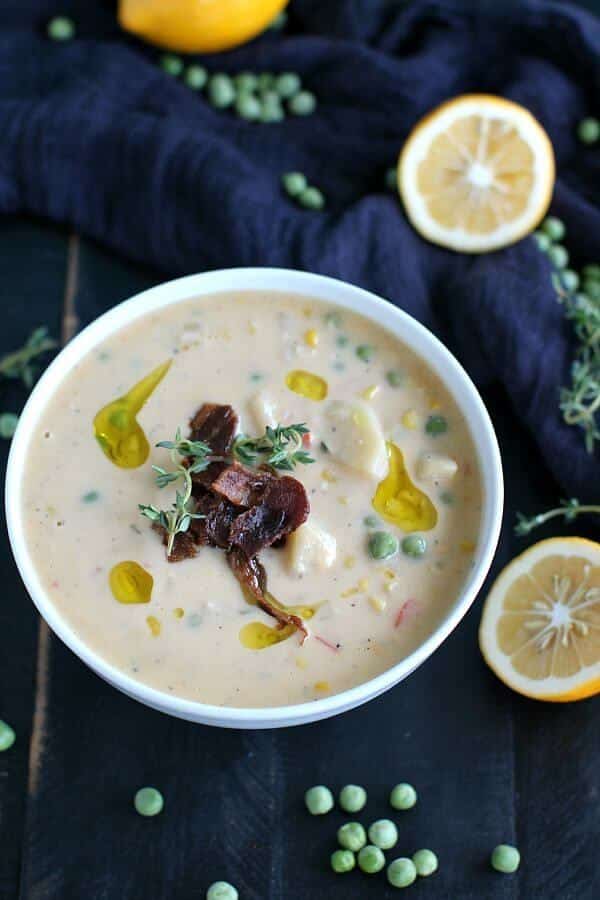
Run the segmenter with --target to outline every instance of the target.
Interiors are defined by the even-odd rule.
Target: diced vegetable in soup
[[[105,659],[142,682],[178,696],[214,704],[257,707],[305,702],[358,685],[400,661],[429,635],[456,601],[473,561],[479,533],[481,497],[479,468],[468,427],[446,387],[411,349],[371,321],[308,298],[274,293],[245,292],[192,299],[145,316],[99,345],[70,373],[49,402],[29,447],[23,491],[29,542],[38,573],[55,605],[74,630]]]

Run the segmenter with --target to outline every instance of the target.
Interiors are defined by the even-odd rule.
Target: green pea
[[[258,87],[258,76],[252,72],[246,71],[242,71],[233,78],[236,89],[240,92],[249,93],[255,91]]]
[[[361,810],[365,805],[367,801],[367,791],[361,786],[350,784],[344,786],[341,790],[338,799],[340,807],[346,812],[351,813],[355,813]]]
[[[393,887],[402,888],[408,887],[416,880],[417,872],[414,862],[410,859],[405,857],[401,857],[394,860],[388,865],[386,874],[388,881]]]
[[[273,91],[267,91],[262,95],[261,108],[261,114],[260,118],[262,122],[267,123],[280,122],[286,117],[278,95]]]
[[[6,751],[14,744],[16,737],[14,729],[4,721],[0,719],[0,752]]]
[[[389,385],[393,387],[397,387],[401,386],[404,380],[404,377],[402,373],[396,370],[390,370],[386,372],[386,379]]]
[[[291,197],[298,197],[307,187],[307,181],[306,177],[303,173],[296,171],[293,171],[282,174],[282,183],[285,190]]]
[[[311,815],[323,815],[328,813],[333,809],[334,803],[334,799],[332,793],[326,786],[320,785],[312,787],[306,791],[304,798],[306,806]]]
[[[324,320],[326,324],[332,326],[336,328],[341,328],[343,321],[341,313],[336,310],[331,310],[324,314]]]
[[[208,97],[209,101],[215,108],[222,109],[229,107],[235,100],[236,94],[233,82],[229,76],[221,73],[210,76],[208,84]]]
[[[427,877],[434,873],[438,868],[438,859],[435,853],[428,849],[421,849],[416,852],[412,858],[417,874],[421,877]]]
[[[596,143],[600,138],[600,121],[591,117],[587,117],[580,122],[577,129],[578,136],[582,143],[589,145]]]
[[[282,99],[289,99],[296,95],[301,90],[301,80],[298,74],[291,72],[284,72],[275,79],[274,86],[277,92]]]
[[[213,883],[208,889],[206,895],[206,900],[238,900],[239,895],[237,889],[229,883],[224,881],[219,881]]]
[[[0,414],[0,438],[8,439],[12,438],[17,426],[19,417],[15,414],[9,412]]]
[[[319,210],[323,208],[325,204],[325,199],[323,194],[317,187],[309,186],[300,195],[298,199],[299,202],[303,207],[314,210]]]
[[[354,869],[356,864],[355,854],[351,850],[345,849],[340,849],[332,852],[330,859],[332,868],[335,873],[342,874],[348,872]]]
[[[372,845],[367,845],[358,852],[358,865],[361,870],[367,874],[373,874],[377,873],[383,869],[385,865],[385,857],[382,851],[379,847]]]
[[[593,280],[588,278],[584,281],[583,286],[583,292],[590,298],[594,301],[600,301],[600,281]]]
[[[48,23],[47,28],[47,33],[50,38],[54,40],[61,41],[69,40],[73,38],[75,34],[75,27],[74,23],[70,18],[62,16],[53,17]]]
[[[396,555],[399,549],[399,543],[397,538],[389,532],[381,531],[377,531],[370,536],[368,543],[368,549],[370,554],[373,559],[387,559]]]
[[[355,353],[362,361],[367,362],[371,362],[375,354],[375,350],[373,346],[365,344],[356,347]]]
[[[343,825],[338,829],[337,836],[338,842],[342,848],[356,852],[363,848],[367,842],[367,836],[364,828],[359,822],[350,822]]]
[[[397,191],[398,187],[398,176],[397,167],[394,166],[387,169],[385,175],[384,180],[386,188],[391,191]]]
[[[183,72],[184,66],[182,59],[178,56],[174,54],[169,53],[163,55],[160,59],[160,66],[166,73],[174,77],[178,77]]]
[[[558,217],[550,216],[543,221],[541,227],[544,233],[549,237],[551,241],[560,241],[565,237],[566,231],[564,223]]]
[[[235,103],[235,110],[240,117],[249,121],[256,121],[260,119],[262,111],[262,106],[260,101],[253,94],[247,93],[238,93]]]
[[[363,521],[364,525],[368,528],[372,528],[377,527],[378,523],[378,518],[373,515],[367,515]]]
[[[83,495],[81,499],[83,503],[88,504],[96,502],[100,496],[99,492],[95,490],[92,490]]]
[[[312,114],[316,107],[316,99],[313,93],[304,90],[299,92],[288,101],[288,110],[294,115],[303,116]]]
[[[559,244],[555,244],[548,250],[548,257],[555,268],[559,269],[563,269],[568,265],[569,259],[569,255],[565,247]]]
[[[582,275],[584,279],[596,280],[600,280],[600,265],[594,264],[589,264],[584,266],[582,270]]]
[[[402,541],[401,547],[404,554],[416,559],[421,557],[426,553],[427,547],[427,541],[423,536],[411,534],[405,537]]]
[[[390,804],[394,809],[401,810],[407,810],[415,806],[417,799],[417,793],[414,787],[408,783],[398,783],[391,791],[389,799]]]
[[[439,496],[440,501],[446,505],[452,505],[454,502],[454,495],[449,491],[442,491]]]
[[[341,348],[346,347],[349,343],[349,338],[345,335],[341,334],[336,337],[336,345]]]
[[[437,436],[445,433],[448,429],[448,424],[446,418],[440,415],[430,415],[425,425],[425,432],[432,436]]]
[[[519,868],[520,860],[520,854],[517,848],[510,845],[502,844],[495,847],[491,855],[491,864],[494,869],[499,872],[508,874],[513,873]]]
[[[564,287],[567,291],[572,292],[576,291],[579,285],[579,276],[573,269],[564,269],[561,274],[561,280]]]
[[[137,812],[141,815],[147,817],[151,817],[159,814],[162,810],[164,805],[164,801],[161,793],[156,789],[152,787],[143,787],[136,792],[134,799],[134,805]]]
[[[541,231],[537,231],[533,233],[533,237],[536,242],[538,249],[543,252],[547,252],[551,245],[551,241],[548,235]]]
[[[273,74],[266,72],[258,74],[256,88],[262,92],[271,90],[273,88],[275,81],[275,77]]]
[[[372,823],[368,830],[368,834],[370,842],[384,850],[391,849],[398,842],[398,833],[396,825],[390,819],[381,819]]]
[[[191,65],[185,70],[184,80],[188,87],[194,90],[199,90],[203,89],[207,82],[208,78],[208,74],[206,69],[199,65]]]

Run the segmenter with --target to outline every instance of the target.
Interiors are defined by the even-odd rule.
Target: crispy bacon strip
[[[203,441],[209,445],[214,455],[226,455],[230,449],[238,426],[238,417],[231,405],[225,405],[205,403],[198,410],[190,421],[191,440]]]
[[[259,560],[255,557],[249,559],[239,550],[234,548],[227,555],[229,564],[244,592],[251,595],[262,609],[277,620],[281,629],[287,625],[292,625],[303,634],[302,643],[307,638],[308,632],[301,618],[272,604],[266,594],[266,572]]]

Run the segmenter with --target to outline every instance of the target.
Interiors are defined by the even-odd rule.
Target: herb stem
[[[568,500],[562,500],[560,506],[534,516],[530,518],[525,517],[521,513],[517,513],[517,523],[515,527],[515,533],[520,536],[524,536],[534,529],[555,518],[564,517],[565,522],[572,522],[579,514],[600,514],[600,505],[590,504],[580,504],[576,498],[572,498]]]

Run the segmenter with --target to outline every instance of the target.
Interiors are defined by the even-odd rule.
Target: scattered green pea
[[[572,292],[576,291],[579,286],[579,276],[573,269],[564,269],[561,274],[561,280],[564,287],[567,291]]]
[[[97,490],[93,490],[86,493],[82,496],[82,502],[86,504],[90,504],[95,502],[99,499],[100,495]]]
[[[412,860],[415,866],[417,874],[421,877],[427,877],[437,871],[438,867],[438,859],[435,853],[428,849],[420,849],[413,855]]]
[[[229,883],[224,881],[219,881],[212,884],[208,889],[206,895],[206,900],[238,900],[239,895],[237,889]]]
[[[275,76],[268,72],[263,72],[258,75],[257,80],[256,86],[257,90],[262,92],[270,90],[273,88],[275,81]]]
[[[342,874],[348,872],[354,869],[356,864],[355,854],[351,850],[345,849],[338,849],[332,853],[330,859],[332,868],[335,873]]]
[[[249,121],[256,121],[261,118],[262,108],[261,102],[253,94],[241,92],[237,96],[235,102],[235,110],[240,117]]]
[[[386,379],[389,385],[393,387],[397,387],[401,386],[404,380],[403,374],[396,370],[390,370],[386,372]]]
[[[363,809],[367,801],[367,791],[361,786],[350,784],[344,786],[341,790],[338,799],[340,807],[346,812],[351,813],[355,813]]]
[[[566,233],[566,229],[564,223],[559,218],[552,216],[548,216],[543,222],[541,226],[542,231],[549,237],[551,241],[559,241],[563,239]]]
[[[368,515],[363,519],[363,524],[368,528],[372,528],[377,527],[378,523],[377,517],[373,515]]]
[[[398,176],[397,169],[395,166],[387,169],[385,173],[384,182],[387,189],[391,191],[397,191],[398,187]]]
[[[555,268],[559,269],[563,269],[568,265],[569,259],[569,255],[565,247],[559,244],[553,244],[548,251],[548,257]]]
[[[70,18],[62,16],[52,18],[48,23],[47,28],[48,37],[54,40],[61,41],[69,40],[73,38],[75,34],[75,27],[74,23]]]
[[[370,345],[364,344],[356,347],[356,355],[363,361],[368,363],[374,358],[375,352],[374,348]]]
[[[269,90],[262,95],[261,106],[261,113],[260,118],[263,123],[270,123],[282,121],[285,116],[278,94]]]
[[[188,87],[194,90],[200,90],[204,88],[208,79],[208,75],[207,71],[204,67],[197,65],[190,65],[186,70],[184,76],[184,81]]]
[[[12,438],[17,426],[19,417],[15,414],[9,412],[0,414],[0,438],[7,439]]]
[[[393,887],[402,888],[408,887],[416,880],[417,872],[414,862],[410,859],[405,857],[401,857],[392,861],[387,868],[387,877],[388,881]]]
[[[308,115],[313,113],[316,107],[316,98],[311,92],[302,90],[290,99],[288,103],[288,110],[294,115],[303,116]]]
[[[545,233],[541,231],[537,231],[533,233],[533,237],[536,242],[539,249],[543,252],[547,252],[551,245],[551,241],[549,236]]]
[[[370,842],[384,850],[390,849],[397,843],[398,837],[398,833],[396,825],[390,819],[381,819],[372,823],[368,830],[368,835]]]
[[[437,436],[445,433],[448,429],[448,424],[446,418],[440,415],[430,415],[425,425],[425,429],[426,433],[432,436]]]
[[[600,280],[600,265],[594,264],[589,264],[584,266],[582,270],[582,275],[584,279],[596,280]]]
[[[387,559],[396,555],[399,549],[399,543],[397,538],[389,532],[381,531],[377,531],[370,536],[368,543],[368,549],[370,554],[373,559]]]
[[[226,74],[218,73],[210,77],[207,88],[209,101],[215,108],[222,109],[229,107],[234,102],[236,95],[234,84],[230,77]]]
[[[162,811],[164,804],[163,796],[158,790],[152,787],[143,787],[136,792],[134,799],[134,805],[137,812],[141,815],[147,817],[151,817],[157,815]]]
[[[600,138],[600,121],[592,117],[587,117],[580,122],[577,129],[578,136],[582,143],[589,145],[596,143]]]
[[[174,54],[169,53],[163,55],[160,59],[161,68],[168,74],[174,77],[178,77],[183,72],[184,66],[182,59],[178,56]]]
[[[421,557],[426,553],[427,547],[427,542],[424,536],[412,534],[403,538],[401,546],[402,552],[406,555],[416,559]]]
[[[256,90],[258,86],[258,76],[252,72],[244,71],[234,76],[234,82],[236,89],[240,92],[248,93]]]
[[[323,193],[318,188],[310,186],[308,187],[299,195],[298,200],[301,205],[308,209],[319,210],[323,208],[325,204],[325,199]]]
[[[0,719],[0,752],[6,751],[14,744],[16,737],[14,729],[4,721]]]
[[[306,806],[311,815],[321,815],[329,813],[333,809],[334,803],[334,799],[332,793],[326,786],[320,785],[312,787],[307,790],[304,797]]]
[[[385,857],[382,851],[379,847],[369,844],[362,848],[358,854],[358,865],[361,870],[367,874],[374,874],[382,870],[385,864]]]
[[[341,348],[346,347],[349,343],[349,338],[345,335],[341,334],[336,337],[336,345]]]
[[[342,326],[343,322],[341,313],[335,310],[331,310],[324,314],[324,320],[326,324],[332,326],[336,328],[340,328]]]
[[[507,874],[513,873],[518,869],[520,862],[520,854],[516,847],[509,845],[501,844],[495,847],[491,855],[491,865],[496,871]]]
[[[284,72],[275,78],[274,87],[277,92],[282,99],[289,99],[296,95],[301,89],[301,79],[296,73],[290,72]]]
[[[359,822],[350,822],[343,825],[338,829],[337,836],[338,842],[342,848],[356,852],[363,848],[367,842],[367,836],[364,828]]]
[[[293,171],[282,174],[282,183],[285,190],[291,197],[297,197],[308,187],[306,177],[303,173],[296,171]]]
[[[454,502],[454,495],[449,491],[442,491],[439,496],[440,501],[446,505],[452,505]]]
[[[417,793],[414,787],[408,783],[399,783],[391,791],[389,799],[390,804],[394,809],[401,810],[408,810],[415,806],[417,799]]]

